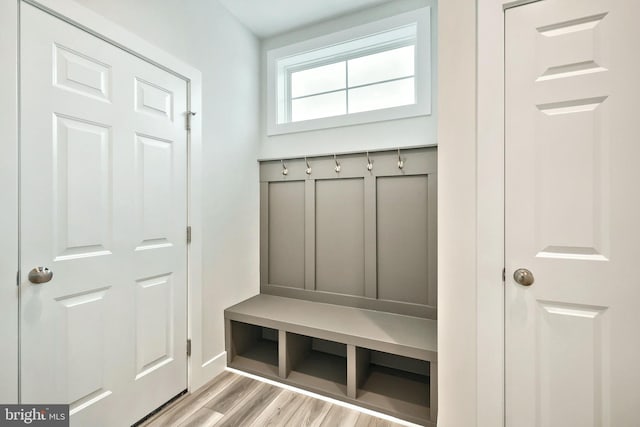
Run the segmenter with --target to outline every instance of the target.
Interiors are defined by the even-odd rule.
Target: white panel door
[[[22,402],[71,404],[72,426],[128,426],[187,387],[186,334],[187,195],[185,114],[187,107],[187,82],[34,7],[23,3],[21,18],[21,330],[21,368]],[[35,285],[27,278],[31,268],[45,266],[53,272],[52,281]]]
[[[636,274],[640,263],[640,166],[640,53],[640,2],[633,0],[545,0],[506,11],[506,357],[506,420],[509,427],[547,426],[570,427],[608,426],[629,427],[640,426],[640,276]],[[518,285],[512,274],[521,267],[531,271],[535,280],[531,286]]]

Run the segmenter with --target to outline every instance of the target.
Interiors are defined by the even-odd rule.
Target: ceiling
[[[393,0],[219,0],[231,13],[258,37],[265,38],[301,27],[387,2]]]

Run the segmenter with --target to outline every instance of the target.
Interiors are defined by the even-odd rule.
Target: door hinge
[[[190,244],[192,240],[192,230],[191,226],[187,226],[186,233],[187,240],[187,244]]]
[[[191,339],[187,339],[186,351],[187,355],[187,356],[191,356]]]
[[[191,111],[188,111],[186,114],[186,130],[190,132],[191,128],[192,117],[196,115],[196,113]]]
[[[502,273],[502,279],[503,285],[506,281],[506,268],[503,268]]]
[[[16,286],[19,287],[20,285],[20,271],[17,271],[16,278]]]

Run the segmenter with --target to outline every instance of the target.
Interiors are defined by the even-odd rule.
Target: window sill
[[[430,115],[431,111],[430,105],[413,104],[415,105],[410,105],[350,114],[303,121],[277,124],[273,123],[269,123],[267,130],[267,136],[273,136],[294,133],[311,131],[371,123]]]

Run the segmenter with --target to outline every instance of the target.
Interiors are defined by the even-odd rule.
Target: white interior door
[[[130,424],[187,388],[186,334],[187,258],[186,236],[187,214],[187,135],[184,118],[187,107],[187,82],[53,16],[23,2],[21,14],[21,350],[21,400],[26,403],[70,403],[73,426],[121,426]],[[51,281],[34,285],[28,276],[31,269],[42,265],[54,272]]]
[[[638,51],[640,2],[632,0],[546,0],[506,10],[506,406],[507,426],[519,427],[536,426],[582,427],[595,426],[640,426],[640,276],[634,275],[640,262],[640,168],[637,163],[640,158],[640,55]],[[517,284],[512,274],[521,267],[531,271],[535,280],[531,287]]]

